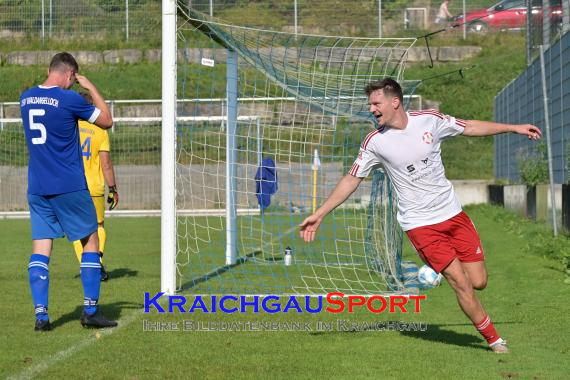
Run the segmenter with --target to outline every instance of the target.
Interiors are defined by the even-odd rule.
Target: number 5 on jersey
[[[31,139],[32,144],[44,144],[47,139],[47,132],[45,126],[41,123],[35,122],[34,119],[35,116],[45,116],[45,109],[29,109],[29,124],[30,130],[36,130],[40,131],[40,137],[36,137]]]

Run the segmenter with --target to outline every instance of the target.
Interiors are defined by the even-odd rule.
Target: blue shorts
[[[28,201],[30,212],[32,232],[32,240],[60,238],[66,235],[69,241],[73,241],[82,239],[97,231],[98,226],[96,213],[92,199],[88,190],[82,190],[73,192],[55,195],[42,196],[38,195],[28,194]]]

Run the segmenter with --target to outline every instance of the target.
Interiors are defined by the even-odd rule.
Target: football
[[[436,287],[440,285],[442,279],[442,275],[435,272],[432,268],[427,265],[423,265],[419,270],[418,275],[418,279],[420,283],[426,287]]]

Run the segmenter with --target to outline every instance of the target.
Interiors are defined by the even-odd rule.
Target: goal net
[[[396,221],[395,195],[381,168],[377,169],[344,204],[328,216],[320,227],[315,243],[306,244],[299,237],[298,226],[330,193],[338,181],[351,167],[363,138],[376,127],[362,89],[371,81],[389,76],[404,84],[406,95],[410,95],[418,83],[402,81],[407,54],[416,39],[351,38],[292,34],[233,26],[212,20],[178,3],[177,96],[195,100],[177,108],[176,139],[176,252],[176,284],[179,291],[202,294],[324,294],[335,291],[350,294],[413,293],[414,289],[406,286],[402,269],[402,233]]]

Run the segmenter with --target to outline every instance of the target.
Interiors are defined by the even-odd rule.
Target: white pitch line
[[[100,333],[100,337],[99,339],[95,336],[90,336],[84,340],[79,342],[72,346],[55,354],[48,359],[38,363],[21,371],[18,375],[8,377],[8,380],[33,379],[38,373],[49,368],[58,362],[75,354],[85,348],[95,343],[100,339],[113,333],[129,325],[138,318],[139,314],[143,313],[143,309],[139,309],[124,318],[118,320],[118,325],[116,328],[112,328],[97,330],[95,331]],[[296,226],[287,230],[283,235],[287,235],[294,231],[297,227]],[[48,334],[54,334],[52,332]]]
[[[58,362],[71,356],[85,348],[92,345],[105,336],[110,335],[119,330],[129,325],[138,318],[144,309],[139,309],[123,318],[119,319],[117,327],[98,330],[92,330],[100,334],[100,339],[93,335],[64,350],[58,352],[49,358],[23,370],[17,375],[8,377],[9,380],[30,379],[34,378],[41,372],[46,370]],[[54,332],[46,332],[42,334],[54,334]]]

